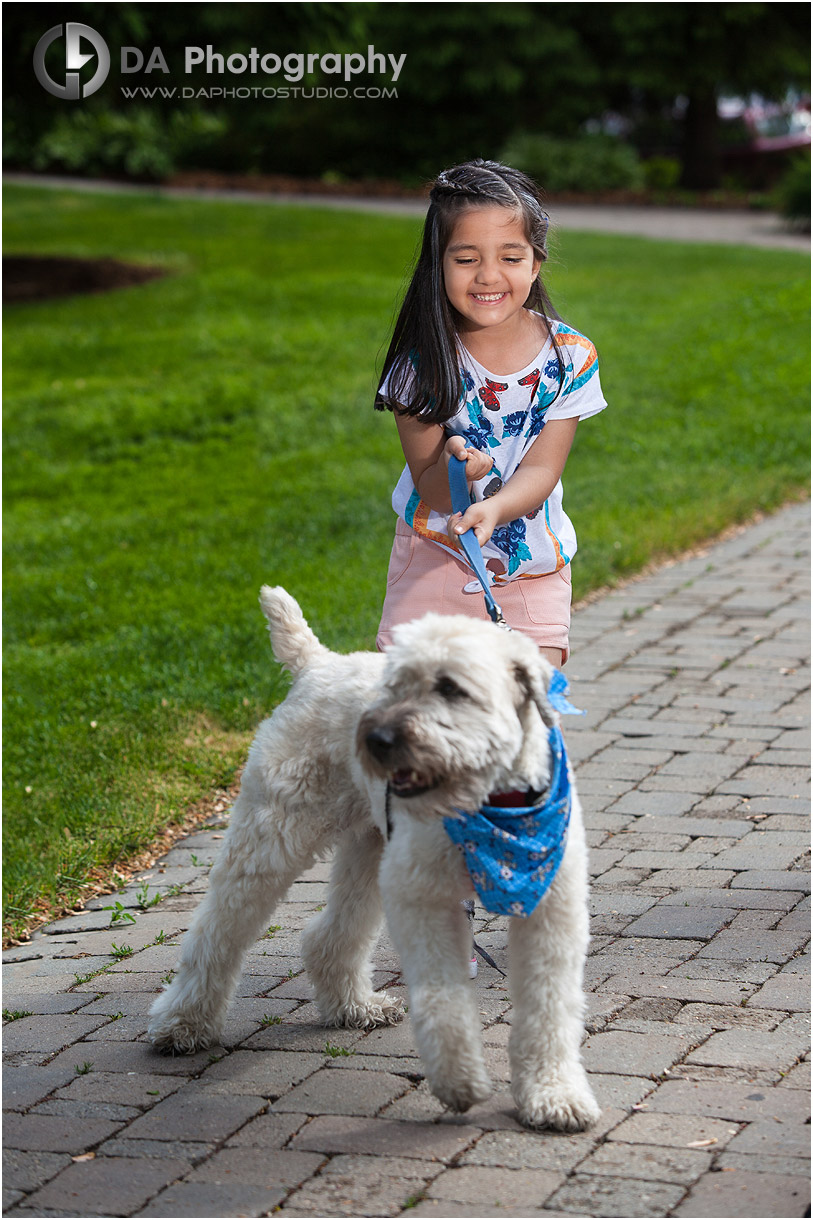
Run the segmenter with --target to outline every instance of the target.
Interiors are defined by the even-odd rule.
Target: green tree
[[[423,175],[432,175],[443,165],[473,156],[495,156],[518,128],[573,135],[601,102],[600,75],[582,37],[579,4],[552,5],[521,3],[442,3],[422,5],[402,3],[378,5],[370,20],[371,33],[393,50],[408,54],[399,83],[395,130],[379,118],[378,130],[367,133],[381,151]]]
[[[191,83],[183,74],[184,46],[212,44],[224,56],[256,47],[279,54],[354,50],[367,45],[366,17],[375,4],[341,3],[330,0],[305,0],[301,3],[148,3],[126,2],[118,4],[78,0],[67,11],[62,3],[9,4],[4,12],[4,130],[6,159],[26,163],[39,137],[72,112],[96,113],[109,110],[125,113],[138,103],[127,102],[119,93],[120,85],[177,85]],[[37,82],[32,67],[33,51],[42,33],[68,19],[88,24],[102,35],[111,51],[111,75],[101,91],[81,103],[67,103],[48,94]],[[228,134],[214,155],[214,164],[231,169],[274,168],[275,131],[289,120],[284,106],[261,100],[221,105],[217,102],[194,103],[156,97],[149,100],[150,112],[165,117],[193,106],[216,113],[227,122]],[[169,78],[156,71],[148,76],[131,76],[120,73],[119,47],[136,45],[148,58],[153,47],[160,47],[172,73]],[[247,75],[226,80],[209,78],[207,84],[269,84],[268,79]],[[55,80],[64,72],[64,45],[58,40],[51,50]]]
[[[601,61],[608,94],[617,108],[628,113],[642,112],[652,115],[664,109],[680,108],[682,182],[686,187],[707,188],[720,184],[720,135],[717,103],[720,95],[758,92],[768,98],[783,99],[789,87],[809,88],[810,9],[806,3],[620,3],[580,6],[593,11],[594,20],[586,24],[587,36],[595,56]]]
[[[580,27],[581,4],[553,6],[533,3],[222,3],[186,4],[124,3],[115,5],[77,0],[68,16],[97,28],[113,51],[110,80],[100,92],[81,104],[82,111],[127,110],[118,85],[191,83],[188,79],[120,76],[117,53],[119,45],[137,45],[148,55],[151,47],[159,45],[173,70],[182,60],[184,45],[212,43],[224,55],[254,46],[283,55],[289,52],[363,51],[372,43],[380,54],[407,55],[394,98],[301,97],[197,103],[228,121],[228,135],[209,157],[212,168],[317,174],[330,170],[349,175],[377,174],[421,178],[434,174],[440,165],[475,155],[494,156],[518,127],[572,134],[601,102],[600,76],[587,51]],[[30,60],[41,33],[66,18],[62,4],[8,5],[4,41],[7,153],[26,155],[45,131],[66,114],[66,104],[43,91],[34,78]],[[180,103],[153,98],[149,108],[167,117]],[[232,85],[270,84],[268,78],[245,75]],[[55,76],[64,70],[61,43],[53,48]],[[327,86],[344,85],[340,78],[326,77],[315,82]]]
[[[357,31],[356,51],[371,43],[379,53],[407,56],[395,87],[398,98],[354,98],[292,99],[274,104],[273,142],[262,150],[262,168],[305,174],[328,170],[355,177],[370,174],[418,181],[434,175],[443,165],[475,156],[496,156],[516,129],[527,128],[573,133],[601,102],[600,77],[568,12],[582,6],[564,4],[555,10],[543,4],[521,3],[345,4],[364,25]],[[320,84],[344,83],[328,79]]]
[[[370,3],[311,0],[301,3],[106,3],[76,0],[68,13],[62,3],[8,4],[4,11],[4,127],[6,160],[28,165],[39,138],[74,109],[40,89],[31,67],[32,51],[43,32],[68,18],[96,27],[113,51],[111,78],[100,92],[76,105],[85,113],[132,108],[119,92],[119,84],[167,84],[170,78],[120,76],[118,46],[161,47],[173,70],[172,84],[190,83],[180,70],[184,45],[212,43],[224,55],[254,46],[275,53],[363,51],[371,43],[379,53],[407,56],[393,98],[296,97],[223,102],[151,99],[149,107],[165,123],[185,105],[214,113],[227,127],[226,135],[207,151],[207,168],[317,175],[327,172],[421,179],[433,175],[439,166],[473,156],[496,156],[518,130],[568,137],[609,108],[650,123],[679,112],[685,186],[714,186],[719,178],[717,99],[724,91],[782,97],[789,86],[809,87],[809,8],[803,3],[529,3]],[[227,83],[269,85],[268,77],[244,75]],[[61,45],[53,46],[55,74],[64,70]],[[301,83],[335,86],[339,78],[326,77]]]

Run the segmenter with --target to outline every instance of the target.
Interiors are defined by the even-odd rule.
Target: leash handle
[[[463,534],[458,536],[458,540],[483,589],[487,610],[491,619],[495,624],[508,627],[502,612],[491,592],[489,576],[482,557],[482,552],[473,529],[469,529]],[[451,455],[448,465],[448,477],[453,512],[465,513],[472,501],[465,472],[466,461]]]

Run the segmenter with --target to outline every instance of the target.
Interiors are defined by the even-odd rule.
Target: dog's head
[[[360,718],[356,744],[362,765],[370,774],[387,779],[394,794],[410,801],[415,813],[448,813],[452,807],[479,808],[490,792],[522,788],[546,789],[550,777],[548,729],[559,721],[546,696],[553,670],[526,636],[466,617],[430,615],[395,629],[393,645],[387,650],[385,670],[377,698]]]

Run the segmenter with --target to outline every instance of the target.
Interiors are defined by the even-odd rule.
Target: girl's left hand
[[[490,539],[499,522],[497,507],[489,500],[474,502],[464,514],[458,513],[452,514],[449,519],[448,528],[449,537],[454,541],[462,534],[473,528],[478,543],[482,548]]]

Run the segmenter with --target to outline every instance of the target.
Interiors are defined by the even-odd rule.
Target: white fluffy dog
[[[431,615],[397,629],[395,643],[385,654],[334,655],[319,643],[294,600],[283,589],[264,587],[260,595],[276,657],[295,677],[290,694],[256,733],[222,850],[210,875],[210,888],[184,941],[177,975],[151,1008],[149,1035],[159,1050],[189,1052],[216,1042],[241,969],[243,954],[262,933],[275,906],[291,884],[326,848],[335,847],[328,902],[303,933],[303,958],[326,1025],[364,1027],[397,1023],[404,1013],[399,999],[372,990],[370,959],[385,913],[409,990],[410,1016],[430,1087],[441,1101],[458,1112],[486,1099],[493,1090],[484,1063],[475,989],[468,977],[470,927],[461,901],[473,892],[461,853],[444,830],[443,819],[457,809],[477,810],[494,791],[546,789],[552,776],[548,729],[558,720],[545,693],[553,671],[526,637],[468,617]],[[599,1115],[579,1056],[583,1013],[582,972],[588,937],[586,853],[578,798],[574,793],[565,857],[550,889],[530,917],[509,919],[509,968],[514,1007],[509,1048],[513,1096],[524,1125],[574,1131],[590,1125]],[[391,799],[388,819],[384,790],[388,781]]]

